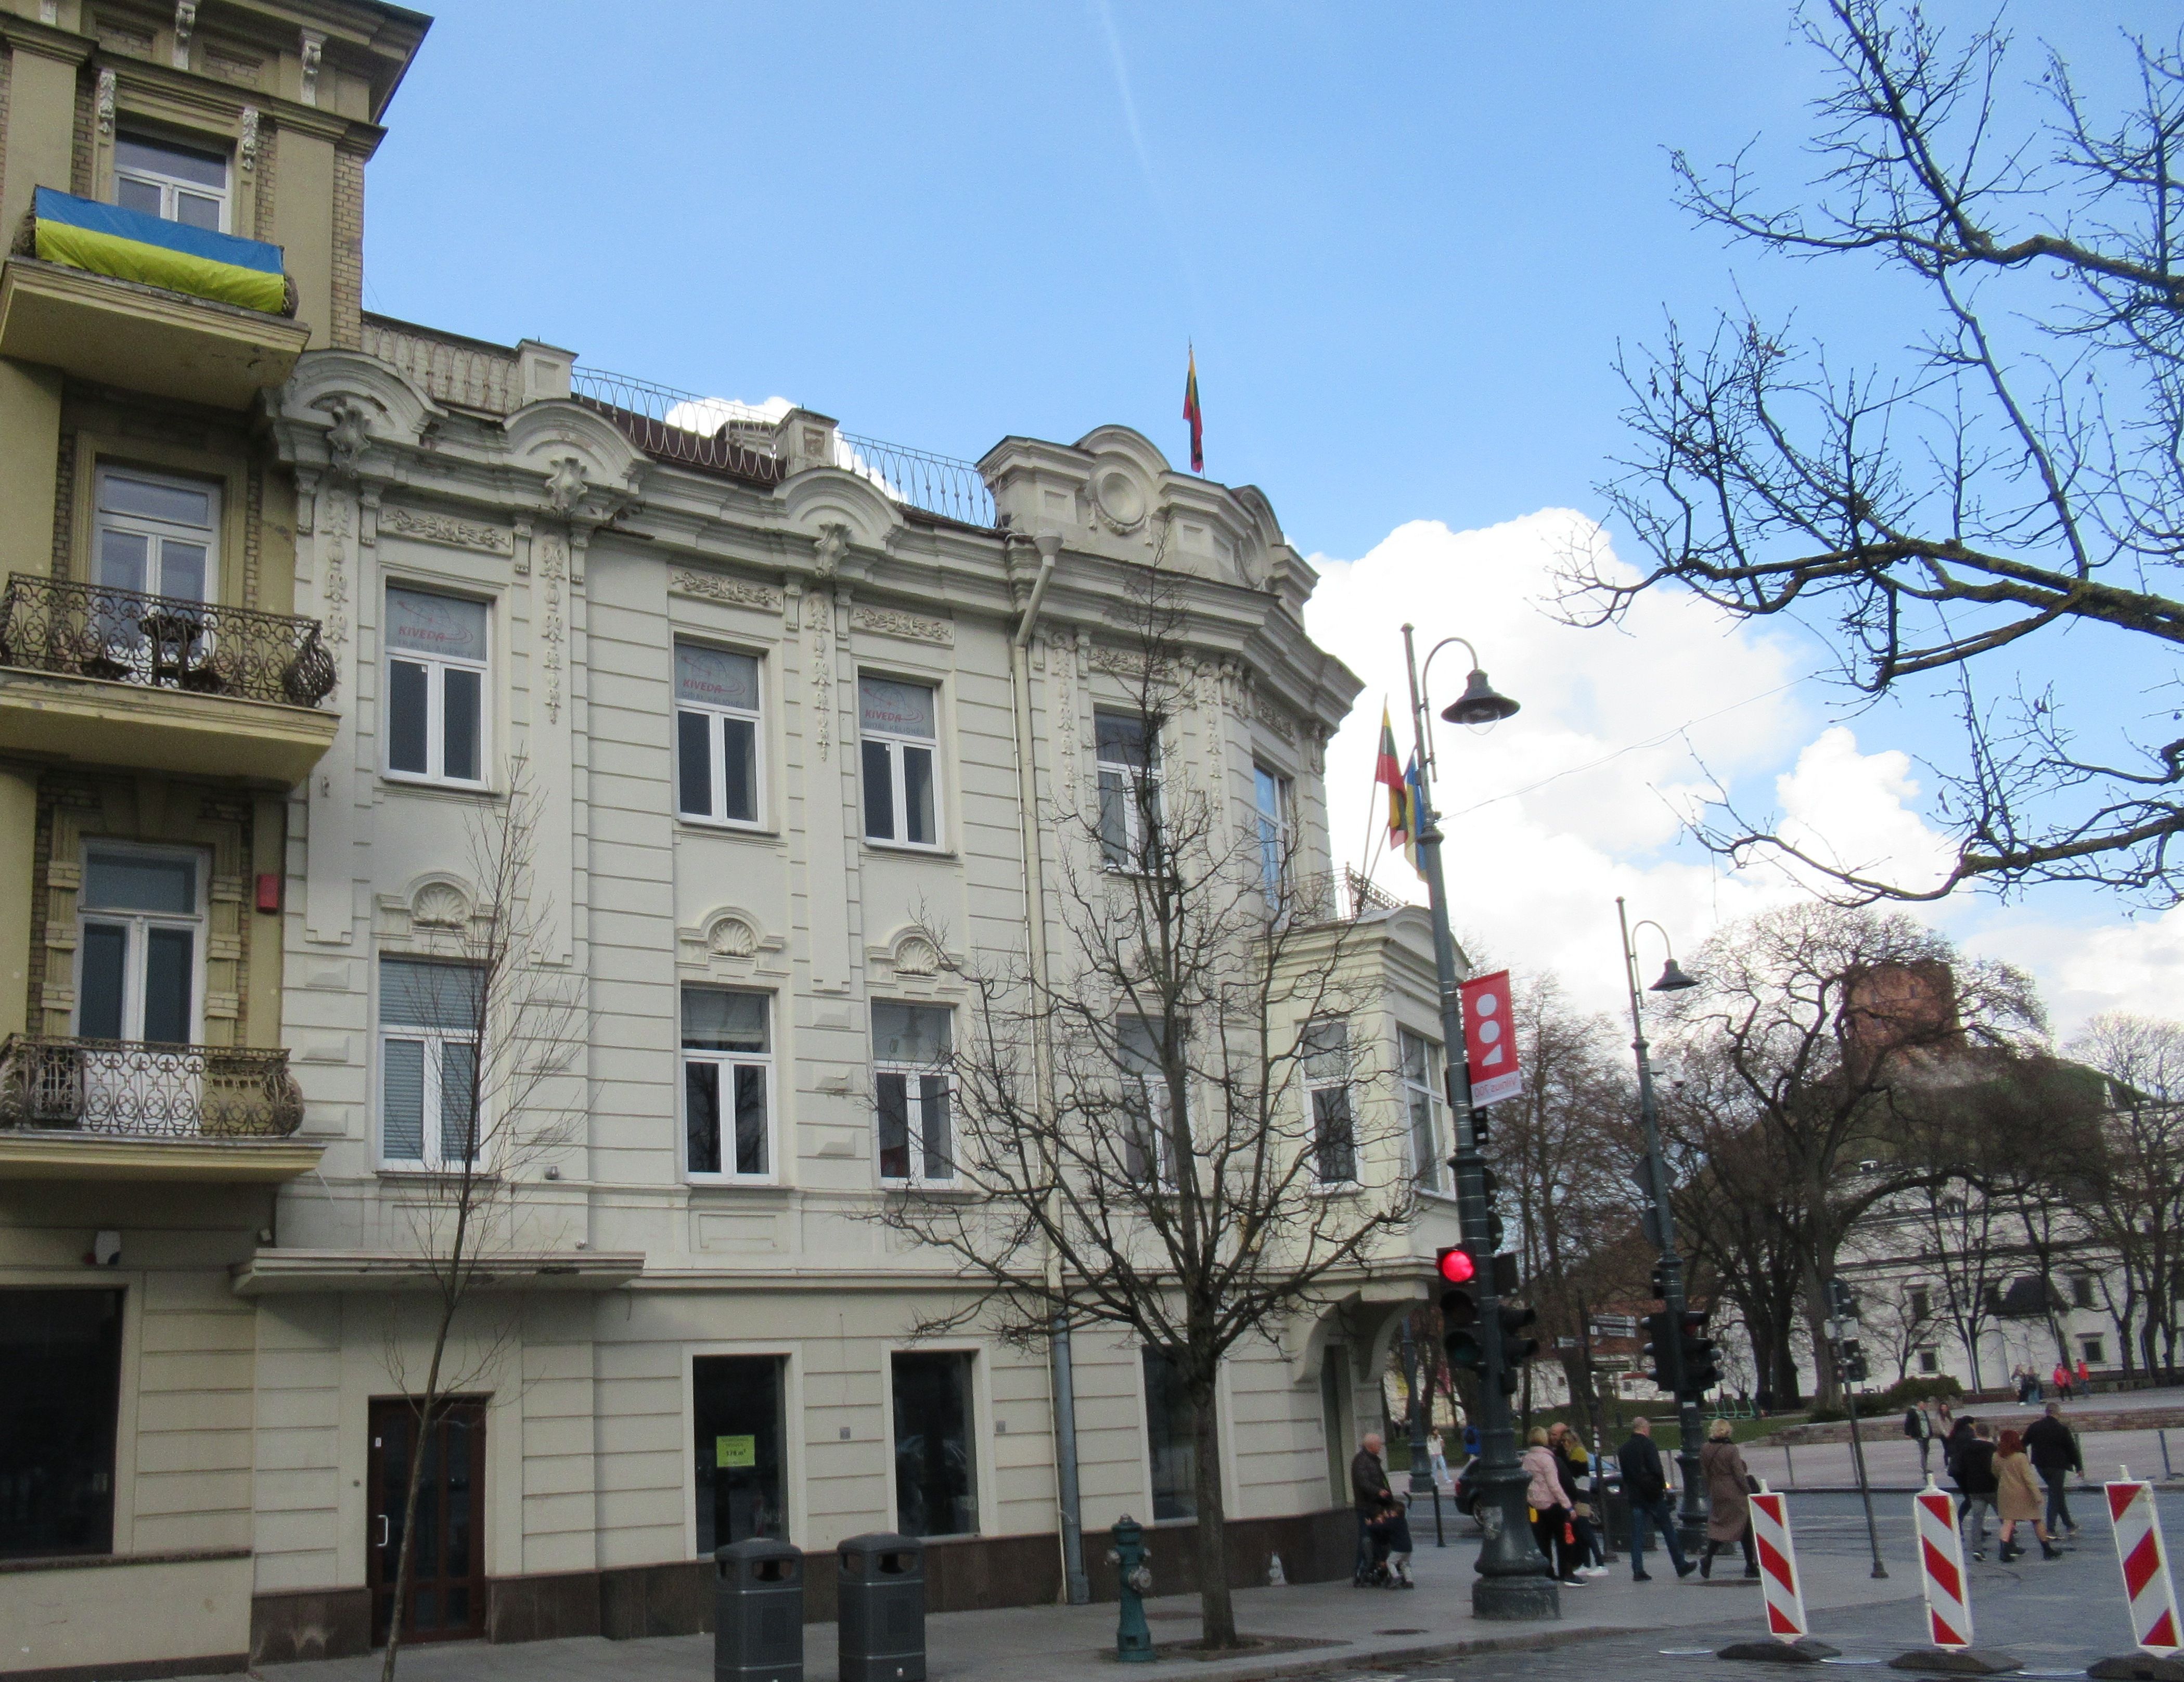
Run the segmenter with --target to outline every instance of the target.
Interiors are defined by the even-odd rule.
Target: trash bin
[[[1619,1484],[1607,1486],[1601,1498],[1604,1532],[1607,1547],[1612,1551],[1629,1551],[1632,1540],[1632,1518],[1630,1501]]]
[[[768,1539],[752,1539],[716,1549],[715,1682],[804,1682],[804,1578],[802,1551],[793,1546]]]
[[[874,1533],[848,1539],[838,1545],[839,1682],[922,1682],[926,1676],[924,1545],[918,1539],[888,1533]]]

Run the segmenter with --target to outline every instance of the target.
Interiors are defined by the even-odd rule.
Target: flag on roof
[[[1190,349],[1182,416],[1190,424],[1190,465],[1193,471],[1202,473],[1204,470],[1202,443],[1202,416],[1195,363],[1195,345]]]

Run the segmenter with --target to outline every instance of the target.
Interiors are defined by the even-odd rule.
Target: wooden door
[[[458,1401],[436,1418],[427,1436],[416,1510],[417,1536],[410,1592],[403,1625],[404,1643],[477,1637],[483,1634],[487,1590],[483,1552],[485,1445],[485,1409],[479,1401]],[[412,1403],[398,1399],[371,1402],[368,1479],[368,1552],[374,1644],[384,1644],[391,1624],[411,1449],[419,1421]]]

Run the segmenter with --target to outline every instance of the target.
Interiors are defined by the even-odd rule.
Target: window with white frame
[[[1099,831],[1103,860],[1110,868],[1138,871],[1145,867],[1150,831],[1160,814],[1160,755],[1157,725],[1139,715],[1101,710],[1095,715],[1099,797]]]
[[[100,846],[86,849],[78,895],[76,1034],[88,1039],[181,1044],[196,1043],[200,1003],[199,972],[203,952],[202,859],[198,855],[133,847]]]
[[[181,144],[146,135],[122,131],[114,136],[115,202],[123,207],[183,225],[218,232],[229,231],[230,159],[224,152]]]
[[[1139,1016],[1126,1016],[1117,1024],[1117,1042],[1123,1078],[1123,1111],[1125,1130],[1123,1151],[1124,1174],[1132,1183],[1173,1189],[1178,1184],[1169,1092],[1162,1058],[1163,1030],[1162,1023]]]
[[[1414,1172],[1420,1189],[1431,1192],[1442,1190],[1445,1182],[1442,1143],[1445,1134],[1441,1119],[1446,1107],[1439,1045],[1403,1028],[1399,1033],[1401,1076]]]
[[[390,585],[386,593],[387,770],[397,777],[477,786],[483,784],[488,662],[488,609],[480,601]]]
[[[1357,1140],[1351,1089],[1351,1070],[1347,1023],[1340,1018],[1322,1018],[1306,1024],[1301,1042],[1306,1091],[1311,1113],[1315,1174],[1321,1185],[1346,1185],[1357,1183]]]
[[[859,681],[865,834],[869,840],[929,848],[939,845],[937,819],[937,691],[931,686],[862,675]]]
[[[1285,897],[1290,854],[1293,785],[1290,779],[1262,766],[1255,766],[1255,799],[1261,859],[1262,884],[1270,908],[1279,910]]]
[[[760,820],[761,689],[760,661],[753,655],[679,641],[674,648],[678,811],[687,818],[730,825],[756,825]]]
[[[947,1066],[951,1044],[951,1011],[945,1007],[875,1000],[872,1011],[879,1178],[885,1183],[911,1185],[948,1184],[955,1179],[951,1082]]]
[[[481,1130],[476,1061],[482,1037],[483,972],[477,965],[384,957],[380,966],[381,1155],[389,1163],[435,1169],[457,1167],[476,1157]]]
[[[774,1173],[769,996],[762,994],[686,985],[681,994],[686,1169],[692,1179],[771,1181]]]
[[[98,474],[96,520],[96,583],[107,588],[198,602],[210,600],[216,592],[220,487],[211,482],[103,465]]]

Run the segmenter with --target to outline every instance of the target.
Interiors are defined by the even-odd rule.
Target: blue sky
[[[1692,227],[1672,203],[1667,148],[1716,159],[1745,145],[1788,187],[1819,66],[1774,0],[1606,0],[1549,5],[1138,4],[1138,0],[806,5],[447,2],[395,103],[369,181],[367,306],[504,343],[529,335],[570,347],[591,365],[752,402],[778,393],[836,415],[852,431],[967,458],[1011,432],[1070,440],[1106,420],[1136,425],[1179,460],[1184,344],[1196,342],[1212,476],[1264,487],[1300,550],[1357,560],[1415,522],[1524,533],[1517,549],[1463,549],[1476,569],[1537,569],[1529,515],[1552,508],[1596,515],[1621,436],[1616,346],[1658,336],[1665,312],[1701,322],[1736,289],[1846,352],[1888,349],[1883,289],[1835,268],[1766,265]],[[2153,22],[2153,8],[2086,0],[2010,8],[2017,33],[2056,39],[2095,93],[2122,74],[2121,27]],[[2115,924],[2116,911],[2081,896],[2008,914],[1971,905],[1946,916],[2053,979],[2071,933]],[[1832,721],[1827,692],[1807,684],[1778,708],[1774,736],[1758,748],[1736,715],[1722,750],[1763,798]],[[1601,857],[1634,872],[1712,870],[1649,816],[1597,837]],[[1861,755],[1947,744],[1930,710],[1891,708],[1852,722]],[[1519,635],[1513,618],[1492,666],[1546,693],[1560,675],[1522,662],[1585,659],[1556,637]],[[1573,766],[1619,749],[1617,697],[1574,694]],[[1382,665],[1401,605],[1351,594],[1344,635]],[[1658,632],[1657,660],[1702,661],[1724,631],[1687,615]],[[1702,682],[1673,685],[1669,728],[1729,697]],[[1761,666],[1793,677],[1819,658],[1769,633]],[[2050,644],[2040,658],[2073,676],[2091,654]],[[1943,19],[1983,19],[1988,8],[1942,3]],[[1418,566],[1453,564],[1414,546]]]

